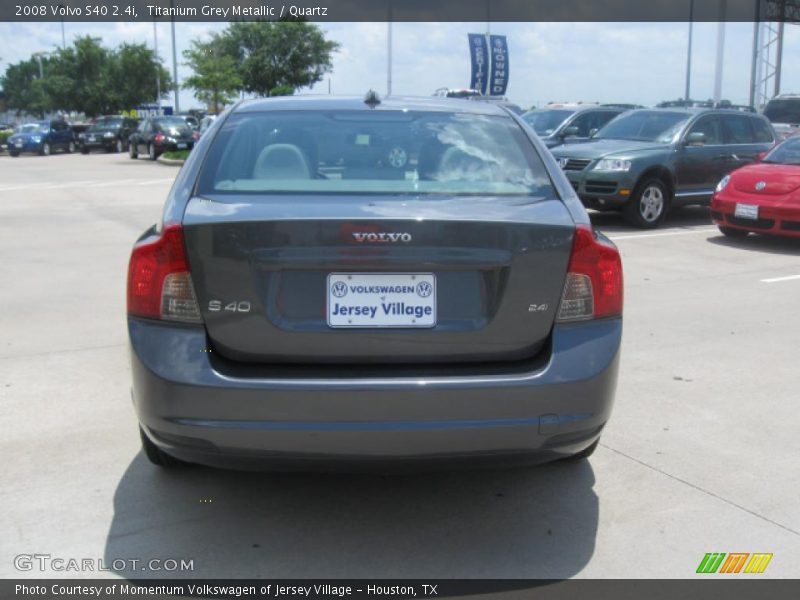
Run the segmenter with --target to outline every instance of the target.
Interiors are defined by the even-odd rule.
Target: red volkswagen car
[[[727,175],[719,182],[711,202],[711,215],[714,222],[725,236],[742,237],[754,232],[783,236],[800,237],[800,136],[792,136],[776,146],[758,162],[741,168]]]

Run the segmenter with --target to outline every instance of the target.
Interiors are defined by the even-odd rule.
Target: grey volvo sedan
[[[135,244],[129,263],[127,298],[134,399],[145,453],[154,464],[173,467],[187,462],[235,468],[315,468],[326,465],[434,463],[441,460],[523,459],[534,462],[591,455],[610,415],[615,390],[622,325],[622,271],[619,253],[608,239],[593,230],[582,204],[552,157],[525,122],[500,106],[452,99],[369,96],[362,98],[293,97],[242,102],[218,118],[190,155],[168,195],[161,223],[145,232]]]

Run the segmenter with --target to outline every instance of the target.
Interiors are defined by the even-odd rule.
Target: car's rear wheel
[[[157,155],[156,150],[154,144],[150,143],[148,145],[148,156],[149,160],[154,161],[157,159]]]
[[[638,185],[625,209],[625,217],[630,223],[639,228],[650,229],[658,227],[666,215],[669,205],[669,195],[666,186],[662,180],[655,178],[643,181]]]
[[[166,468],[175,468],[185,466],[189,464],[166,453],[159,448],[151,441],[140,427],[139,429],[142,446],[144,452],[150,462],[155,465]]]
[[[123,143],[121,139],[117,139],[116,144],[116,151],[117,153],[121,153],[124,151],[124,147]]]
[[[743,238],[747,236],[750,232],[746,230],[742,229],[733,228],[725,226],[717,226],[722,234],[728,237],[735,238]]]
[[[588,447],[580,452],[562,460],[573,461],[578,461],[582,460],[587,459],[594,453],[597,448],[599,444],[600,439],[599,438]]]
[[[132,159],[137,159],[138,157],[138,153],[136,150],[136,144],[132,143],[129,142],[128,149],[129,157]]]
[[[51,148],[49,143],[44,143],[40,151],[40,154],[46,156],[51,154]]]

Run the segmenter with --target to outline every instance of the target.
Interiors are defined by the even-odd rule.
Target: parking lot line
[[[153,179],[149,180],[139,181],[136,185],[142,186],[174,181],[174,178],[161,178],[157,179]]]
[[[30,188],[40,184],[22,184],[20,185],[16,185],[0,187],[0,192],[17,190]]]
[[[676,231],[652,233],[637,234],[629,235],[621,235],[617,236],[611,235],[607,236],[613,241],[644,238],[661,237],[679,235],[706,233],[717,231],[717,227],[703,227],[705,228],[697,229]]]
[[[40,189],[59,189],[69,187],[73,187],[82,186],[93,183],[97,182],[99,180],[85,180],[83,181],[72,181],[54,184],[49,185],[45,185]]]
[[[139,181],[135,179],[124,179],[122,180],[117,180],[113,181],[101,182],[89,184],[85,187],[96,188],[105,187],[109,187],[121,185],[128,185],[133,184]]]
[[[761,282],[766,283],[774,283],[800,279],[800,275],[790,275],[792,276],[787,276],[774,278],[762,279]]]

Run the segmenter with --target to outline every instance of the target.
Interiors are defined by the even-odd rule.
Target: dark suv
[[[128,138],[138,125],[138,119],[120,116],[100,116],[83,132],[77,135],[82,154],[88,154],[91,150],[100,149],[110,152],[124,152],[128,146]]]
[[[708,203],[716,185],[725,174],[756,159],[758,154],[767,150],[775,143],[775,133],[767,119],[759,114],[722,109],[675,109],[636,109],[620,116],[602,129],[588,143],[555,147],[552,152],[585,205],[598,210],[621,210],[632,224],[644,228],[656,228],[672,206]]]
[[[545,108],[532,110],[521,116],[534,130],[549,149],[565,143],[585,140],[620,114],[626,111],[628,107],[621,105],[595,105],[565,104],[555,105],[551,104]]]

